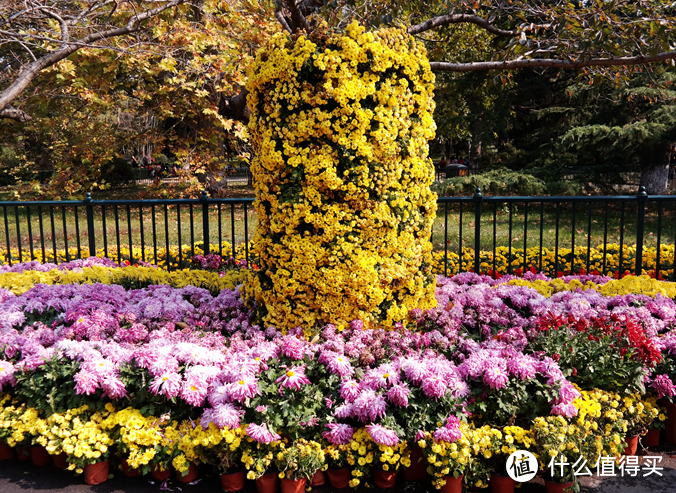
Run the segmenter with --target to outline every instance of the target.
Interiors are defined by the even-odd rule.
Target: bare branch
[[[508,70],[522,68],[547,67],[566,69],[578,69],[588,67],[627,66],[652,63],[676,59],[676,51],[669,51],[650,56],[646,55],[611,58],[601,58],[582,60],[538,59],[526,59],[464,63],[436,62],[430,62],[430,68],[434,71],[464,72],[490,70]]]
[[[289,9],[294,26],[293,25],[294,30],[302,29],[306,32],[310,32],[310,28],[306,18],[301,12],[298,6],[297,0],[286,0],[285,3]]]
[[[283,15],[280,8],[276,8],[275,11],[275,17],[281,25],[283,29],[290,33],[294,33],[293,32]]]
[[[0,93],[0,109],[4,109],[21,94],[42,70],[55,64],[64,59],[85,45],[90,45],[98,41],[130,34],[140,29],[139,25],[144,21],[155,16],[168,9],[172,8],[185,2],[187,0],[170,0],[162,5],[130,17],[125,26],[92,33],[72,42],[64,42],[59,49],[47,53],[33,62],[24,66],[14,81]]]
[[[6,106],[3,110],[0,111],[0,118],[11,119],[17,121],[21,123],[25,123],[33,119],[28,114],[21,110],[14,108],[10,106]]]
[[[238,95],[232,96],[222,96],[219,105],[218,114],[226,118],[247,123],[249,120],[251,114],[251,110],[247,105],[247,99],[248,91],[243,87]]]
[[[432,18],[425,22],[408,28],[408,33],[414,35],[446,25],[464,23],[471,23],[483,28],[487,31],[500,36],[513,37],[521,34],[517,31],[511,31],[500,29],[492,25],[489,21],[478,16],[465,14],[452,14]]]

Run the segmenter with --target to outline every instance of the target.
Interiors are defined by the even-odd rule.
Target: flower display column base
[[[328,469],[326,472],[331,486],[338,489],[345,488],[349,487],[350,475],[350,467],[344,467],[339,469]]]
[[[171,476],[171,469],[169,468],[162,470],[159,465],[153,465],[151,469],[151,474],[154,479],[158,481],[164,481],[168,480]]]
[[[311,486],[314,487],[320,486],[326,483],[326,474],[323,470],[318,470],[313,476],[311,482]]]
[[[509,476],[491,475],[490,480],[490,489],[492,493],[514,493],[515,489],[516,482],[511,478]]]
[[[139,471],[137,469],[133,468],[130,467],[126,460],[123,459],[121,465],[121,469],[123,473],[126,477],[137,477],[141,475]]]
[[[180,482],[185,483],[189,483],[197,479],[199,474],[197,466],[195,463],[191,462],[189,468],[187,472],[184,476],[178,471],[176,471],[176,479]]]
[[[565,493],[569,492],[571,487],[574,482],[560,483],[545,480],[546,493]]]
[[[425,481],[427,477],[427,471],[426,473],[427,464],[423,457],[422,450],[416,443],[411,448],[411,453],[410,457],[411,465],[403,471],[404,481]]]
[[[14,457],[14,449],[5,443],[1,442],[0,443],[0,461],[9,460],[13,459]]]
[[[665,438],[668,444],[676,444],[676,404],[673,404],[667,401],[668,402],[660,402],[666,408],[667,412],[667,418],[665,432]]]
[[[95,485],[100,484],[104,482],[108,479],[110,462],[109,460],[105,460],[94,464],[89,464],[85,465],[84,470],[85,483],[89,485]]]
[[[30,446],[30,453],[31,459],[34,465],[39,466],[43,466],[52,462],[51,456],[43,446],[37,445],[39,446]]]
[[[626,456],[631,456],[636,455],[637,450],[638,446],[638,442],[639,436],[638,435],[634,436],[625,438],[626,446],[622,454]]]
[[[256,480],[256,486],[258,493],[275,493],[279,488],[279,478],[277,473],[270,473],[262,476]]]
[[[660,434],[661,430],[656,428],[652,428],[642,437],[641,442],[644,447],[655,447],[659,445],[660,438]]]
[[[304,493],[306,484],[306,478],[299,479],[297,480],[285,478],[281,480],[281,487],[282,493]]]
[[[378,488],[385,489],[394,487],[396,483],[397,475],[397,471],[386,471],[379,469],[373,469],[373,477],[375,484]]]
[[[69,464],[67,458],[67,454],[63,453],[56,455],[52,457],[55,468],[56,467],[63,470],[67,469],[67,468]]]
[[[453,476],[448,476],[444,477],[446,484],[442,488],[438,490],[441,493],[462,493],[463,485],[463,475],[460,475],[457,479]]]
[[[239,491],[243,489],[245,484],[245,473],[243,470],[238,472],[229,474],[222,474],[220,477],[223,490],[227,492],[232,493]]]

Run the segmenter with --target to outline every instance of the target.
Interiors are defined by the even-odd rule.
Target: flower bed
[[[55,267],[26,263],[0,275],[0,358],[0,441],[14,447],[43,446],[53,457],[64,453],[70,468],[81,472],[85,466],[112,457],[143,473],[170,467],[187,474],[192,462],[212,464],[224,473],[243,468],[252,480],[274,470],[288,479],[310,478],[317,469],[351,467],[350,486],[363,484],[378,471],[390,472],[410,467],[413,449],[419,446],[437,488],[450,476],[463,474],[468,485],[486,486],[490,472],[501,472],[508,454],[519,448],[530,449],[546,465],[551,457],[563,453],[572,464],[580,454],[593,463],[599,455],[621,456],[625,438],[661,424],[665,417],[656,399],[673,397],[676,354],[674,284],[643,277],[617,280],[599,276],[571,276],[553,280],[542,275],[506,276],[498,280],[472,274],[437,278],[436,309],[411,311],[407,321],[389,330],[365,330],[360,319],[345,325],[298,328],[283,332],[254,325],[236,284],[243,270],[166,272],[150,267],[119,267],[108,261],[91,259]]]

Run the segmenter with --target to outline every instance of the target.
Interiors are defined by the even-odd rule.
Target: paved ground
[[[85,485],[82,476],[75,476],[72,472],[58,470],[52,465],[38,467],[29,462],[11,461],[0,462],[0,493],[152,493],[169,490],[184,493],[222,492],[219,477],[202,469],[202,479],[195,484],[185,485],[172,480],[162,487],[160,483],[143,477],[127,478],[119,471],[113,471],[112,477],[103,484],[92,486]],[[645,470],[639,471],[637,477],[622,477],[618,474],[613,477],[586,477],[581,480],[583,493],[676,493],[676,446],[663,446],[643,452],[638,462],[643,465],[646,460],[645,456],[663,457],[659,467],[663,467],[662,476],[655,474],[644,477]],[[399,483],[393,493],[432,493],[437,490],[423,484]],[[515,491],[521,493],[545,493],[544,483],[540,478],[523,485]],[[332,493],[333,489],[328,485],[313,489],[318,493]],[[256,493],[254,483],[248,481],[244,493]],[[346,489],[340,493],[348,493],[352,490]]]

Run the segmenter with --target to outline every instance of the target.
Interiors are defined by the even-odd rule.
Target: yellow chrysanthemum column
[[[297,326],[310,330],[325,323],[345,324],[360,318],[367,327],[390,326],[406,319],[411,308],[429,308],[435,305],[430,236],[436,209],[436,195],[430,191],[434,173],[428,154],[428,141],[434,137],[433,77],[423,46],[399,28],[367,32],[354,22],[342,34],[299,36],[277,35],[266,49],[260,51],[247,86],[252,114],[249,125],[255,156],[251,165],[255,187],[258,224],[254,239],[254,253],[261,268],[245,281],[245,294],[263,324],[285,330]]]

